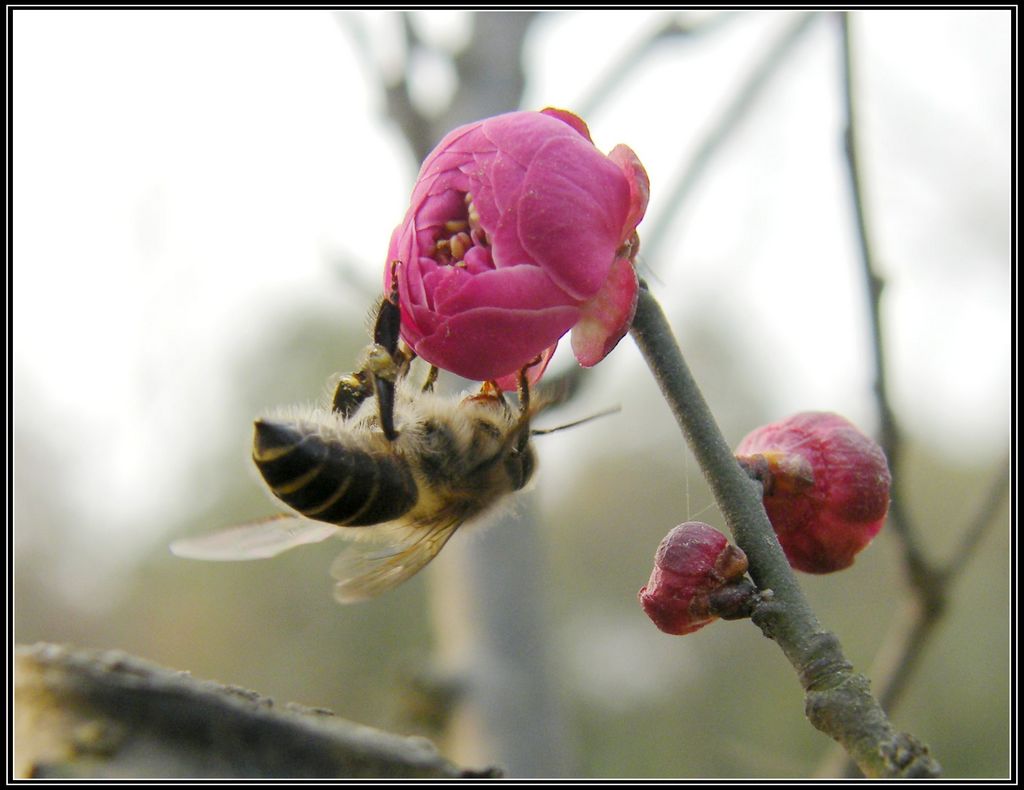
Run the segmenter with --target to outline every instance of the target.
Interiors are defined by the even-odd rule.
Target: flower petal
[[[538,362],[530,366],[527,371],[527,380],[532,385],[539,381],[547,367],[557,348],[557,343],[542,353]],[[496,378],[495,382],[499,388],[504,391],[515,391],[519,388],[518,371],[515,373]]]
[[[422,164],[418,175],[417,182],[430,175],[449,169],[457,168],[458,164],[474,152],[487,147],[487,141],[482,129],[484,121],[478,121],[454,129],[444,137],[427,157]]]
[[[621,240],[621,231],[629,210],[629,187],[620,169],[579,136],[559,138],[546,142],[529,168],[518,208],[518,231],[523,247],[563,290],[581,301],[592,298],[603,285]]]
[[[464,199],[464,192],[455,190],[446,190],[443,192],[426,198],[421,205],[415,216],[415,228],[419,237],[421,231],[431,230],[435,233],[449,221],[453,219],[466,214]],[[435,242],[436,238],[431,238],[430,243]]]
[[[553,307],[542,310],[513,310],[485,307],[450,317],[439,324],[436,331],[414,344],[415,351],[427,361],[467,378],[481,381],[498,378],[518,371],[551,346],[577,321],[580,312],[574,307]]]
[[[623,227],[621,241],[626,241],[644,216],[649,199],[650,189],[649,177],[644,167],[634,152],[627,145],[619,144],[609,153],[608,158],[620,167],[626,177],[629,188],[629,211]]]
[[[392,268],[395,261],[400,261],[399,277],[400,297],[401,302],[424,304],[427,297],[422,284],[422,273],[418,245],[410,223],[406,222],[393,231],[384,272],[383,293],[390,294],[392,279]],[[429,266],[434,262],[427,260]]]
[[[572,301],[553,284],[547,274],[539,267],[523,265],[499,270],[493,270],[474,275],[462,268],[442,267],[452,272],[443,287],[435,286],[434,295],[434,309],[449,316],[481,307],[492,307],[516,310],[541,310],[551,307],[567,306]]]
[[[590,367],[603,359],[615,346],[628,330],[635,312],[638,296],[638,278],[631,261],[626,258],[617,258],[604,285],[595,297],[581,307],[580,320],[572,330],[571,343],[574,354],[582,367]]]
[[[577,131],[563,121],[538,112],[513,112],[491,118],[484,121],[481,127],[482,132],[490,145],[517,163],[525,170],[532,162],[544,143],[553,139],[580,139]]]
[[[542,114],[551,117],[556,118],[570,126],[589,142],[593,142],[587,125],[583,120],[570,111],[548,107],[541,111]]]

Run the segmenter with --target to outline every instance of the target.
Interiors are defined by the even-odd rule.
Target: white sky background
[[[140,534],[138,525],[189,493],[180,488],[206,432],[221,431],[225,398],[219,376],[266,315],[312,299],[354,310],[325,261],[330,254],[349,253],[376,282],[391,231],[405,209],[414,164],[396,131],[382,120],[382,101],[333,13],[325,11],[48,11],[14,13],[14,151],[13,272],[15,428],[21,438],[58,447],[68,480],[65,495],[86,532],[123,547],[125,557],[166,537]],[[876,248],[891,280],[887,310],[895,402],[905,428],[950,453],[989,457],[1009,433],[1010,269],[1010,12],[983,12],[883,12],[856,16],[862,130]],[[747,363],[772,372],[771,409],[778,417],[806,408],[835,409],[872,428],[863,312],[838,135],[836,35],[821,24],[762,100],[777,105],[739,131],[669,240],[654,284],[672,311],[718,304],[749,348]],[[755,15],[691,48],[664,47],[588,122],[600,149],[624,142],[636,150],[652,177],[651,218],[660,215],[658,186],[686,159],[744,71],[736,53],[757,54],[787,19],[778,13]],[[530,37],[526,107],[575,106],[615,51],[651,25],[651,13],[587,12],[549,14]],[[456,14],[431,12],[421,16],[455,40],[465,31]],[[443,66],[424,64],[437,91],[447,91]],[[360,16],[386,38],[389,19],[378,13]],[[617,352],[609,363],[632,365],[631,352]]]

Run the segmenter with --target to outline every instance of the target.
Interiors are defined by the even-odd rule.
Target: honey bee
[[[335,598],[343,603],[371,598],[409,579],[434,558],[460,526],[490,510],[506,496],[523,488],[533,475],[537,461],[530,436],[551,431],[531,430],[531,417],[543,407],[531,395],[525,369],[519,373],[518,404],[511,405],[494,382],[485,382],[478,393],[454,398],[432,392],[438,369],[432,367],[423,386],[415,386],[407,377],[414,353],[400,343],[398,295],[396,286],[379,306],[371,344],[363,353],[359,369],[338,381],[330,405],[306,411],[294,410],[256,420],[252,457],[267,487],[292,513],[171,544],[171,551],[179,556],[207,560],[244,560],[271,557],[292,548],[338,536],[351,543],[332,565]]]

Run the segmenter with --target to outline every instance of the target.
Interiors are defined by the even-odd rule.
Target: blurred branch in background
[[[876,665],[878,696],[883,707],[890,716],[909,685],[927,645],[947,609],[954,580],[963,573],[986,531],[990,528],[1007,492],[1009,482],[1005,471],[1009,464],[1002,466],[975,512],[961,529],[962,537],[956,549],[945,563],[940,563],[926,557],[920,540],[921,530],[914,522],[907,506],[906,488],[899,470],[904,454],[903,438],[890,398],[887,374],[885,324],[882,314],[885,280],[878,270],[866,207],[867,203],[859,154],[854,55],[849,11],[837,15],[842,56],[841,60],[842,100],[845,113],[844,144],[860,263],[868,296],[869,319],[875,381],[873,389],[880,422],[880,442],[892,470],[891,506],[888,522],[901,545],[912,597],[891,628],[888,644],[883,644]],[[834,775],[840,768],[835,764],[846,757],[836,752],[822,769],[821,775]],[[856,766],[847,761],[845,771],[847,776],[858,776]]]
[[[478,12],[473,14],[473,32],[468,46],[456,55],[455,64],[459,80],[459,88],[443,118],[437,122],[435,138],[431,146],[455,126],[485,117],[519,108],[526,80],[523,68],[523,48],[526,37],[538,13],[521,12]]]
[[[526,82],[522,67],[522,45],[529,27],[536,16],[536,12],[479,12],[472,15],[473,30],[468,45],[450,57],[458,78],[458,87],[448,106],[434,117],[428,116],[417,107],[412,87],[411,71],[415,66],[417,52],[431,50],[431,45],[422,39],[413,24],[410,11],[395,14],[401,26],[405,50],[402,70],[390,75],[380,66],[365,31],[360,27],[359,16],[353,13],[338,14],[338,21],[348,33],[367,70],[370,82],[379,84],[383,88],[387,116],[397,123],[417,160],[421,163],[444,135],[454,127],[483,117],[517,109]]]
[[[573,111],[585,120],[613,95],[629,76],[637,71],[657,49],[659,44],[676,42],[683,44],[717,31],[742,15],[732,12],[720,12],[694,19],[678,15],[671,16],[647,36],[639,41],[608,66],[584,97],[578,101]]]
[[[664,208],[658,216],[648,220],[644,230],[642,248],[649,261],[656,260],[661,246],[669,230],[674,227],[686,201],[716,155],[746,118],[755,105],[758,97],[769,84],[804,35],[821,15],[818,11],[800,14],[767,48],[762,56],[756,59],[734,95],[697,146],[696,150],[679,173],[665,188]]]
[[[193,679],[188,673],[169,670],[117,651],[72,650],[53,645],[18,646],[14,666],[14,691],[16,697],[14,775],[20,778],[55,779],[86,778],[180,778],[195,777],[252,778],[449,778],[496,776],[495,770],[466,771],[444,760],[426,739],[401,737],[339,719],[329,712],[293,705],[275,706],[273,701],[247,690]]]
[[[929,638],[933,635],[944,613],[954,583],[967,568],[984,534],[990,529],[1007,493],[1008,483],[1005,473],[1001,468],[994,483],[983,498],[975,514],[968,521],[958,548],[944,565],[932,568],[929,580],[936,590],[914,587],[915,598],[906,603],[904,616],[897,619],[899,628],[893,628],[890,646],[883,645],[873,673],[880,687],[879,698],[884,708],[891,712],[903,697],[924,653]]]

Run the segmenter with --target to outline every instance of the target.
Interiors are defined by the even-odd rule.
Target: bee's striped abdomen
[[[418,497],[417,485],[410,471],[394,457],[386,454],[374,454],[345,443],[329,440],[294,423],[259,420],[255,424],[253,459],[272,492],[284,502],[307,517],[340,526],[362,526],[380,523],[400,517],[414,506]]]

